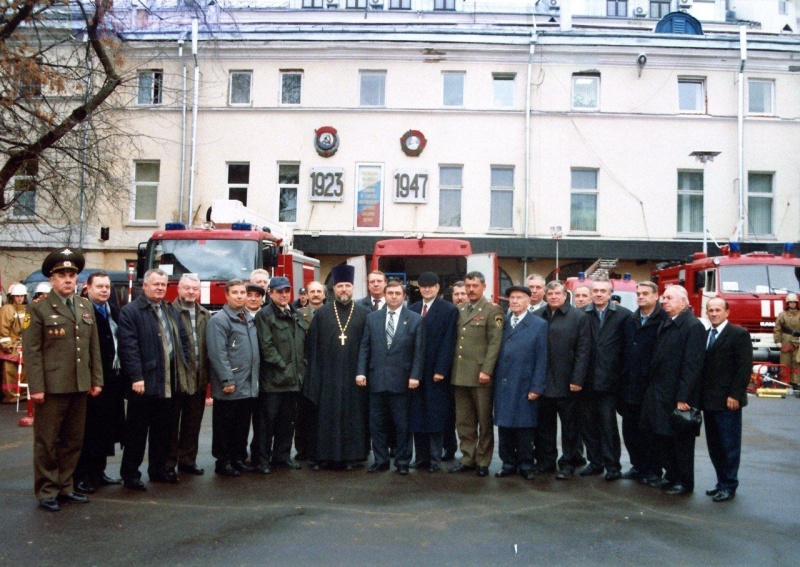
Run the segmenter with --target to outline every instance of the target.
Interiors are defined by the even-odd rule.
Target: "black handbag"
[[[691,434],[696,437],[699,436],[702,423],[702,415],[700,410],[696,408],[691,408],[686,411],[681,411],[676,408],[672,413],[670,417],[670,423],[673,429],[676,433]]]

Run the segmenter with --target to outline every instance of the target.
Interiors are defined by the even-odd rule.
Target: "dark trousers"
[[[614,394],[602,392],[586,391],[579,394],[581,436],[586,449],[586,457],[591,465],[611,471],[620,471],[621,444],[616,416],[616,398]]]
[[[413,433],[415,453],[415,463],[441,464],[442,458],[442,453],[444,434],[440,432],[436,433]]]
[[[302,395],[298,395],[298,413],[301,414],[304,422],[305,434],[303,441],[305,449],[305,456],[309,462],[317,462],[317,452],[316,447],[317,443],[318,411],[317,407],[307,398]],[[295,442],[297,443],[297,437]]]
[[[382,464],[390,462],[388,450],[392,425],[395,433],[395,466],[410,465],[412,450],[409,429],[409,393],[398,394],[386,392],[371,393],[369,397],[369,420],[373,454],[375,463]]]
[[[653,445],[652,434],[647,430],[640,428],[642,406],[638,404],[623,403],[619,405],[618,410],[622,418],[622,436],[630,458],[631,465],[642,474],[656,474],[661,477],[662,472],[658,466]]]
[[[706,439],[710,458],[715,469],[717,478],[717,484],[716,488],[734,491],[738,488],[738,473],[741,452],[742,410],[733,411],[704,411]]]
[[[214,400],[212,415],[212,455],[217,461],[217,466],[224,466],[240,460],[247,452],[247,441],[256,398],[245,398],[234,400]]]
[[[307,450],[308,430],[309,425],[308,412],[305,411],[304,404],[304,397],[296,393],[295,400],[296,400],[294,412],[294,444],[297,454],[296,458],[308,458]]]
[[[458,449],[458,443],[456,431],[455,402],[452,385],[449,389],[449,411],[445,423],[445,427],[443,443],[443,448],[445,452],[455,455]]]
[[[290,459],[294,426],[293,419],[296,402],[296,392],[276,392],[274,393],[260,393],[258,399],[257,421],[258,425],[258,447],[253,457],[254,465],[266,466],[272,461],[284,462]]]
[[[101,427],[112,427],[106,423],[102,414],[103,409],[98,403],[98,398],[87,397],[86,416],[82,450],[74,474],[75,480],[95,482],[99,480],[105,472],[107,462],[106,431],[100,431]]]
[[[578,405],[576,396],[572,395],[564,398],[555,398],[539,397],[539,424],[536,429],[535,438],[536,463],[538,467],[548,469],[555,469],[557,460],[561,468],[574,471],[576,467],[580,466],[585,462],[581,453],[580,432],[578,414]],[[562,458],[558,460],[557,439],[558,418],[561,422],[562,438]]]
[[[174,469],[176,465],[183,466],[195,466],[198,452],[199,437],[205,408],[205,389],[192,395],[174,397],[174,421],[171,433],[170,448],[170,453],[167,463],[168,469]]]
[[[682,485],[690,490],[694,489],[694,461],[695,437],[690,434],[675,434],[668,436],[654,435],[655,444],[657,448],[659,464],[665,471],[664,477],[671,482]]]
[[[499,456],[503,463],[503,469],[509,471],[517,470],[522,471],[531,471],[534,467],[534,453],[533,449],[535,433],[535,428],[520,428],[498,427],[499,449]]]
[[[36,405],[34,424],[34,487],[37,500],[42,500],[73,492],[73,474],[79,460],[84,433],[87,392],[81,392],[72,394],[56,394],[46,393],[44,403]]]
[[[120,474],[123,479],[141,479],[140,467],[144,459],[145,447],[148,446],[148,476],[152,478],[164,475],[166,471],[166,464],[169,457],[170,437],[174,420],[174,400],[170,398],[141,398],[129,400],[125,424],[125,440],[122,460],[120,470]]]

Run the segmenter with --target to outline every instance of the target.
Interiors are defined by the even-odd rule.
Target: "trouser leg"
[[[128,401],[125,424],[123,453],[120,470],[120,476],[126,480],[141,479],[139,468],[143,462],[150,423],[150,399],[139,399]]]
[[[494,448],[494,429],[492,407],[493,409],[493,402],[492,387],[480,386],[478,388],[474,388],[473,397],[477,412],[479,428],[478,441],[475,458],[476,464],[479,466],[488,467],[492,460]]]
[[[557,449],[557,419],[558,415],[557,408],[558,399],[541,397],[539,405],[538,424],[535,434],[535,450],[537,466],[542,469],[550,469],[555,470],[558,456]]]
[[[475,466],[476,462],[476,449],[478,434],[477,428],[478,422],[478,417],[471,392],[475,388],[456,386],[454,390],[456,407],[456,426],[458,434],[461,453],[462,453],[461,461],[464,465],[471,466]]]

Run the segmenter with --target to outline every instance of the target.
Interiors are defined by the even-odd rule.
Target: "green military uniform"
[[[788,294],[786,300],[786,309],[780,313],[776,320],[773,339],[780,348],[780,363],[789,367],[791,371],[790,382],[800,385],[800,311],[798,307],[797,294]]]
[[[304,307],[297,310],[298,314],[302,317],[306,324],[306,329],[310,328],[311,322],[316,310],[309,304]]]
[[[484,296],[476,304],[465,303],[459,307],[458,335],[451,381],[454,387],[456,411],[456,426],[459,438],[463,465],[470,466],[488,467],[492,459],[494,443],[494,432],[492,416],[492,383],[479,384],[480,371],[492,376],[501,345],[504,316],[502,309],[497,305],[489,302]]]
[[[75,314],[71,312],[62,298],[53,290],[46,299],[30,306],[31,321],[23,336],[26,373],[31,394],[45,392],[44,402],[37,405],[34,423],[34,458],[35,492],[39,501],[73,493],[73,473],[79,458],[83,441],[87,393],[93,387],[103,386],[103,373],[98,334],[96,328],[94,310],[89,300],[73,295]]]

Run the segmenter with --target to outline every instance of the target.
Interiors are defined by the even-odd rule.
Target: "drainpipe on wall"
[[[187,68],[185,60],[183,58],[183,45],[187,34],[185,31],[178,40],[178,54],[182,64],[182,82],[181,129],[181,152],[180,169],[179,192],[179,205],[178,210],[179,216],[178,221],[183,223],[184,192],[185,188],[186,145],[186,123],[187,101],[186,97],[187,79]]]
[[[740,26],[740,64],[738,76],[738,173],[739,180],[738,195],[738,209],[739,217],[734,235],[733,240],[738,242],[745,237],[746,222],[744,202],[744,158],[743,154],[744,144],[744,71],[747,55],[746,26]]]
[[[529,58],[527,66],[526,95],[525,139],[525,194],[524,237],[527,241],[530,233],[529,228],[531,200],[530,201],[531,179],[531,101],[531,90],[532,62],[537,38],[536,23],[535,15],[533,15],[533,29],[531,36],[529,51]],[[528,266],[527,258],[523,264],[523,281],[527,278]]]
[[[198,19],[192,19],[192,52],[194,63],[194,74],[193,97],[190,167],[188,203],[187,206],[187,226],[191,227],[193,219],[192,215],[196,170],[196,144],[197,122],[199,95],[199,68],[197,59],[198,49]]]

